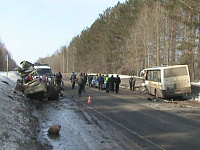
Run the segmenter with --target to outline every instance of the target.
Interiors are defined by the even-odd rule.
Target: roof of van
[[[44,65],[40,65],[38,66],[34,66],[35,69],[41,68],[42,70],[42,68],[45,69],[51,69],[50,66]]]
[[[165,69],[172,68],[183,67],[187,67],[187,65],[175,65],[171,66],[158,66],[150,68],[147,68],[143,70],[156,69]]]

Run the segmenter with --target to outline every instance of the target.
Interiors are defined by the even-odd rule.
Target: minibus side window
[[[151,71],[147,71],[147,80],[151,80]]]
[[[159,71],[161,70],[157,71],[157,82],[161,82],[161,71]]]
[[[153,71],[153,81],[157,81],[157,71]]]
[[[153,71],[148,71],[148,80],[149,80],[157,82],[161,82],[161,71],[159,70],[151,70]]]

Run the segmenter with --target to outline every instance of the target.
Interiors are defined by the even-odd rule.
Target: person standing
[[[87,83],[87,73],[84,73],[83,78],[84,76],[83,80],[84,78],[83,83],[83,90],[85,93],[85,87]]]
[[[59,88],[59,90],[60,92],[59,92],[62,97],[63,95],[61,92],[61,88],[62,80],[62,75],[60,71],[56,74],[56,78],[55,81],[56,79],[56,84]]]
[[[121,82],[121,80],[118,74],[117,77],[115,79],[115,92],[118,93],[119,91],[119,85]]]
[[[84,85],[83,81],[84,83],[84,77],[82,73],[81,72],[77,78],[78,88],[78,94],[80,98],[81,96],[81,95],[83,88],[83,83]]]
[[[107,74],[105,79],[106,85],[106,93],[109,93],[109,76]]]
[[[102,90],[103,81],[101,80],[103,79],[100,73],[99,76],[97,79],[98,83],[99,91]]]
[[[136,79],[137,78],[133,77],[132,86],[132,90],[134,91]]]
[[[110,86],[110,91],[113,92],[114,92],[114,86],[115,78],[112,76],[114,75],[112,75],[109,80]]]
[[[60,71],[56,74],[56,84],[61,86],[62,79],[62,75]]]
[[[130,90],[132,90],[133,86],[133,77],[131,75],[131,78],[129,80]]]
[[[93,77],[94,76],[90,75],[88,77],[88,83],[89,87],[93,86],[91,85]]]
[[[76,76],[73,71],[70,79],[72,84],[72,90],[73,90],[75,86]]]

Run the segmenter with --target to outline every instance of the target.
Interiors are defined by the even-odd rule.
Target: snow
[[[36,145],[36,142],[31,138],[34,136],[32,132],[33,128],[34,127],[30,127],[33,126],[34,118],[31,117],[31,113],[27,107],[25,103],[25,99],[21,96],[14,93],[14,88],[16,84],[17,79],[21,78],[16,74],[18,73],[14,72],[9,72],[7,78],[7,73],[5,72],[0,72],[0,118],[1,122],[0,139],[0,148],[1,150],[16,149],[30,149],[30,145],[32,146],[31,150],[35,150],[38,149]]]
[[[8,85],[13,85],[14,82],[17,82],[18,79],[22,79],[21,78],[17,72],[15,71],[9,71],[8,74],[8,78],[7,76],[7,72],[0,72],[0,79],[1,81],[5,81],[6,82],[10,84]]]

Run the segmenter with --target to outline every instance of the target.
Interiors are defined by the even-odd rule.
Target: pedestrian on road
[[[108,75],[107,74],[105,79],[106,85],[106,93],[109,93],[109,79],[110,79]]]
[[[99,76],[97,79],[98,83],[99,91],[101,90],[102,91],[103,90],[102,86],[103,86],[104,79],[102,77],[100,73]]]
[[[78,88],[78,94],[80,98],[81,96],[81,94],[83,90],[83,86],[84,82],[83,84],[84,80],[84,77],[82,73],[81,72],[77,78]]]
[[[121,80],[118,74],[117,77],[115,79],[115,92],[118,93],[119,91],[119,85],[121,82]]]
[[[112,75],[109,80],[110,86],[110,91],[113,92],[114,92],[114,88],[115,78],[112,76],[114,75]]]
[[[63,95],[61,92],[62,87],[61,89],[62,79],[62,75],[60,71],[56,74],[55,78],[56,77],[55,79],[56,83],[56,84],[58,87],[60,92],[59,93],[62,97]]]
[[[87,73],[84,73],[83,78],[84,76],[83,81],[83,90],[85,93],[85,90],[86,92],[85,87],[87,83]]]
[[[72,90],[73,90],[75,86],[76,76],[73,71],[70,79],[72,84]]]
[[[131,75],[131,78],[129,80],[130,90],[132,90],[133,84],[133,77]]]
[[[91,85],[93,77],[94,76],[90,75],[88,77],[88,86],[91,87],[93,85]]]

